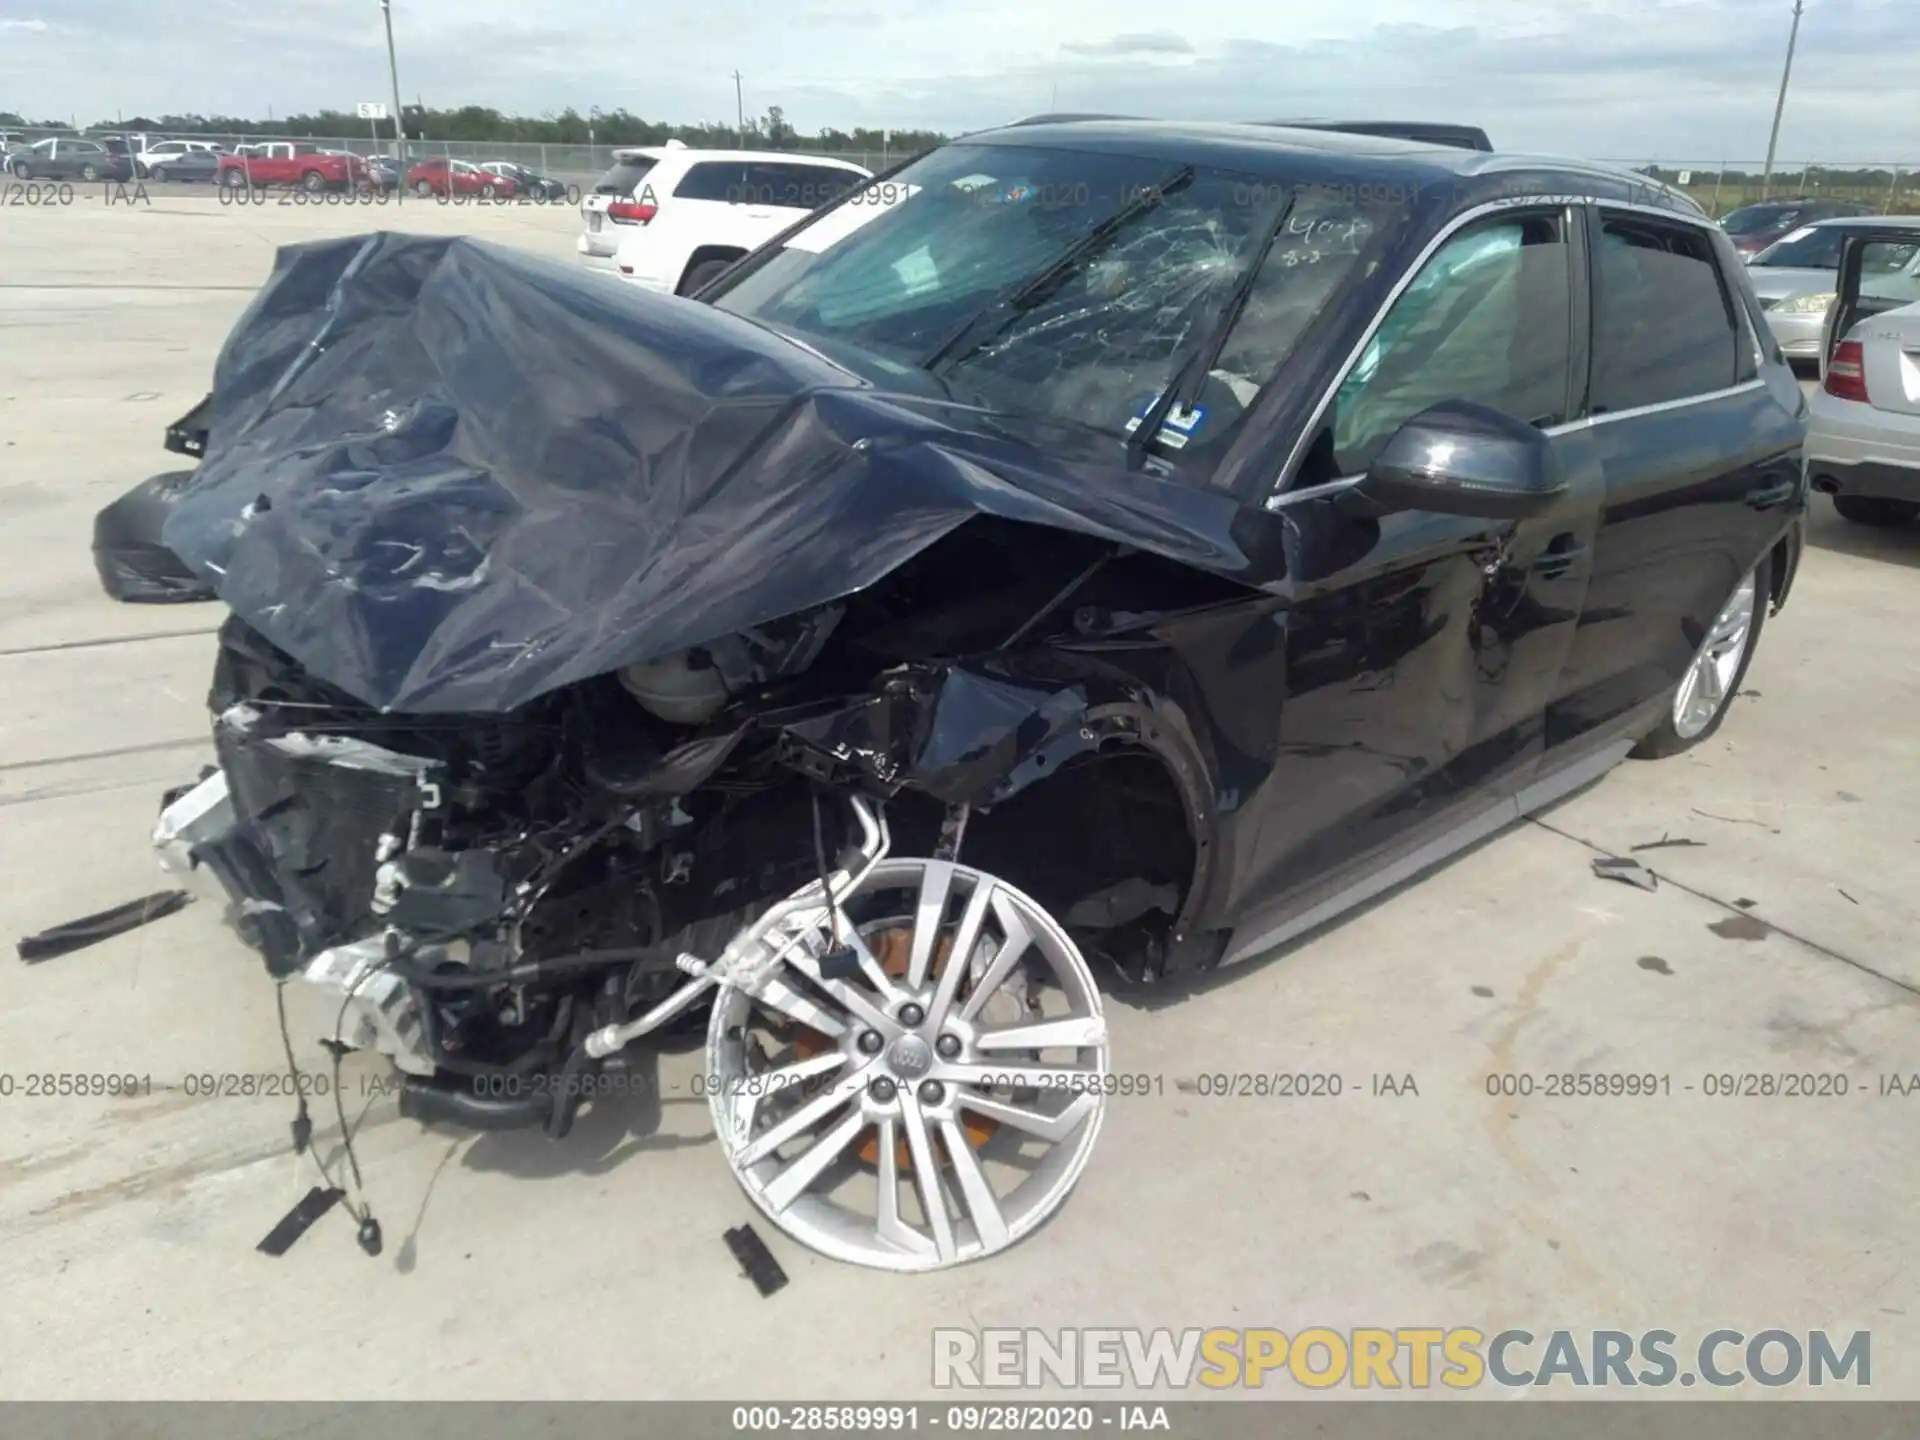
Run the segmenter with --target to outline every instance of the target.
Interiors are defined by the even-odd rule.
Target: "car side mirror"
[[[1385,443],[1354,490],[1382,512],[1417,510],[1490,519],[1518,520],[1549,510],[1568,488],[1549,438],[1541,430],[1482,404],[1455,400],[1431,408],[1405,422]]]

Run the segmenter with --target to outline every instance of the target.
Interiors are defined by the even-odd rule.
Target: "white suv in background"
[[[672,142],[668,146],[616,150],[615,163],[581,205],[586,227],[576,246],[589,265],[614,272],[622,280],[670,293],[689,293],[803,216],[871,177],[866,168],[844,161],[780,152],[696,150]]]

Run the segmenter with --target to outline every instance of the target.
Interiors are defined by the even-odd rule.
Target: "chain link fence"
[[[1887,162],[1827,164],[1812,162],[1775,162],[1770,179],[1763,180],[1765,161],[1713,161],[1685,162],[1614,159],[1603,162],[1630,168],[1685,190],[1715,219],[1760,200],[1797,198],[1854,202],[1886,214],[1920,213],[1920,165]]]
[[[543,174],[586,188],[612,164],[614,150],[629,147],[616,145],[442,140],[409,138],[405,146],[408,164],[428,158],[446,158],[474,162],[503,161],[516,163]],[[216,144],[229,150],[244,144],[293,143],[364,155],[392,155],[394,143],[390,135],[377,139],[370,135],[347,137],[196,133],[167,137]],[[875,173],[908,157],[905,150],[831,150],[801,146],[787,152],[797,157],[824,156],[858,164]],[[28,129],[19,133],[26,144],[54,135],[72,135],[70,130]]]
[[[1766,198],[1801,198],[1851,201],[1888,214],[1920,213],[1920,163],[1783,161],[1775,163],[1770,179],[1763,179],[1766,164],[1760,160],[1677,161],[1615,158],[1603,161],[1641,172],[1687,191],[1713,218]],[[409,163],[433,156],[478,162],[511,161],[586,189],[612,162],[614,145],[447,140],[409,137],[406,148]],[[215,143],[230,149],[241,144],[288,141],[361,154],[392,154],[392,137],[302,137],[256,134],[198,134],[178,137]],[[827,156],[858,164],[876,173],[908,157],[909,150],[834,150],[801,145],[791,152],[797,156]],[[25,142],[71,131],[29,130],[21,133]]]

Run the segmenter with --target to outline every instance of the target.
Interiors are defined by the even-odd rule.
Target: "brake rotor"
[[[889,977],[902,978],[908,973],[912,940],[910,928],[893,926],[867,938],[882,969]],[[811,1059],[832,1049],[833,1042],[819,1032],[796,1024],[792,1043],[798,1060]],[[999,1121],[968,1113],[961,1120],[962,1130],[973,1149],[979,1150],[999,1128]],[[878,1134],[870,1128],[861,1141],[856,1155],[864,1164],[878,1166]],[[930,978],[937,978],[952,955],[952,938],[944,935],[937,943],[932,960]],[[896,1144],[896,1164],[901,1175],[911,1175],[912,1160],[907,1141],[903,1136]],[[945,1137],[937,1134],[929,1138],[944,1151]]]

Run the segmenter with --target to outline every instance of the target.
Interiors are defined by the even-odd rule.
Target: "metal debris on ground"
[[[789,1278],[766,1245],[749,1224],[724,1231],[725,1241],[747,1277],[751,1279],[762,1297],[769,1297],[787,1284]]]
[[[314,1186],[276,1225],[256,1247],[260,1252],[276,1258],[285,1254],[305,1232],[344,1198],[346,1191],[336,1187]]]
[[[1665,848],[1705,848],[1705,843],[1690,838],[1672,837],[1664,833],[1658,841],[1644,843],[1630,847],[1633,853]]]
[[[1657,880],[1654,874],[1636,861],[1626,857],[1607,857],[1596,859],[1592,862],[1593,872],[1600,877],[1614,879],[1650,891],[1657,889]]]
[[[57,926],[17,941],[17,954],[23,962],[36,963],[77,950],[172,914],[184,907],[190,899],[188,891],[171,889]]]

